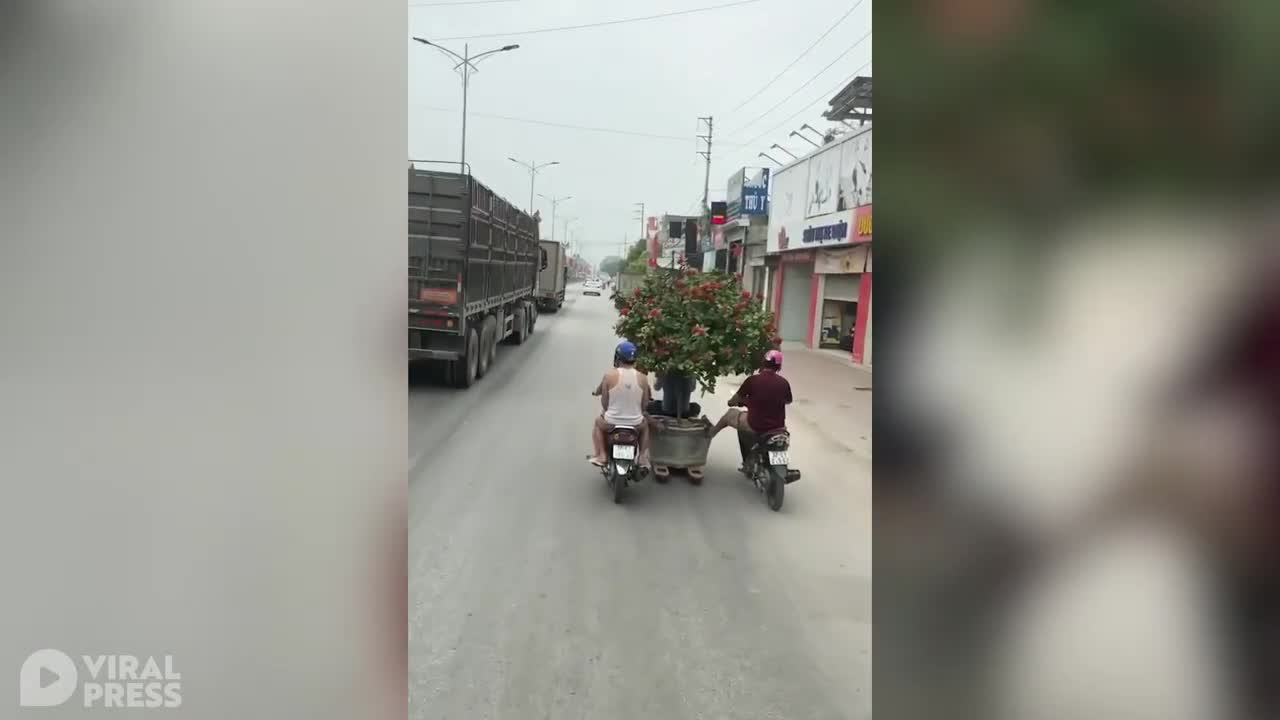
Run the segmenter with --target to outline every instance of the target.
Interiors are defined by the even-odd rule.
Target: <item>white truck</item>
[[[543,240],[539,242],[541,253],[541,269],[538,276],[538,284],[535,297],[539,309],[548,312],[556,312],[563,305],[570,270],[565,246],[557,241]]]

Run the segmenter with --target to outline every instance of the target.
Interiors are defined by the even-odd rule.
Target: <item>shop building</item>
[[[717,267],[739,275],[745,289],[753,293],[762,293],[764,289],[764,269],[765,243],[768,226],[768,193],[770,174],[769,168],[747,167],[739,170],[730,177],[726,186],[726,222],[723,226],[723,248],[717,248]]]
[[[871,365],[872,253],[872,135],[870,125],[835,138],[807,155],[772,173],[770,210],[763,265],[766,301],[778,317],[779,335],[785,341],[803,342],[807,347],[836,349],[849,354],[857,364]]]

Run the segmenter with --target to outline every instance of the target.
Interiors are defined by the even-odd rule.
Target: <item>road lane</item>
[[[704,486],[643,484],[633,487],[624,506],[614,506],[600,474],[585,461],[595,399],[588,394],[611,359],[613,311],[607,298],[584,297],[575,288],[560,314],[540,316],[535,334],[524,346],[503,346],[491,373],[466,392],[415,381],[410,385],[409,596],[410,716],[416,718],[630,720],[704,718],[815,720],[870,717],[869,586],[851,582],[835,565],[859,562],[846,526],[796,489],[783,513],[771,513],[733,470],[736,450],[730,437],[718,439]],[[823,562],[796,562],[807,553],[790,536],[823,544],[812,554]],[[823,526],[791,529],[820,517]]]

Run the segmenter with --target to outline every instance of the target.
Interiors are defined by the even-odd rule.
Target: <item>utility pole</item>
[[[706,150],[698,150],[698,154],[704,157],[705,163],[703,205],[704,215],[709,215],[709,178],[712,149],[713,117],[699,117],[699,122],[706,124],[706,135],[698,135],[698,138],[706,143]]]
[[[638,209],[638,217],[641,227],[640,237],[642,241],[647,241],[647,226],[645,214],[645,202],[633,203]],[[630,246],[628,246],[623,256],[625,259],[629,254]]]
[[[711,233],[709,194],[709,177],[712,154],[713,116],[699,117],[700,128],[705,121],[706,127],[706,135],[698,135],[698,138],[706,143],[706,149],[698,151],[698,154],[703,156],[705,161],[703,204],[702,221],[699,236],[700,244],[704,236],[702,232]],[[692,262],[693,258],[686,258],[687,262]]]

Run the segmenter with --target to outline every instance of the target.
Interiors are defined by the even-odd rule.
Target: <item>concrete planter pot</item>
[[[678,419],[666,417],[653,417],[650,424],[651,438],[650,454],[653,465],[676,469],[700,468],[706,464],[710,443],[707,431],[711,424],[705,417],[694,419]]]

